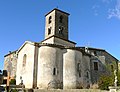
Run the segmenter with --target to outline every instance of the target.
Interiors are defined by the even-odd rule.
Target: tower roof
[[[71,14],[68,13],[63,11],[56,8],[55,8],[46,14],[44,15],[46,16],[51,13],[51,12],[55,10],[66,14],[69,15]]]

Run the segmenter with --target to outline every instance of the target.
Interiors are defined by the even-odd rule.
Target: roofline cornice
[[[55,8],[46,14],[44,15],[46,16],[55,10],[56,10],[65,14],[70,15],[69,13],[63,11],[56,8]]]

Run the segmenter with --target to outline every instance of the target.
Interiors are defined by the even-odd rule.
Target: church
[[[105,50],[103,49],[88,47],[77,47],[75,42],[69,40],[69,34],[68,36],[69,30],[68,25],[69,17],[69,13],[60,10],[56,8],[48,12],[45,16],[45,22],[46,20],[45,27],[45,36],[44,40],[40,42],[36,42],[26,41],[24,43],[18,50],[11,52],[8,54],[4,56],[4,70],[7,70],[10,74],[10,75],[15,77],[16,81],[16,85],[20,85],[22,79],[22,81],[26,88],[53,89],[72,89],[89,88],[93,86],[91,85],[97,84],[99,79],[101,75],[110,75],[113,71],[118,69],[118,59],[117,59]]]

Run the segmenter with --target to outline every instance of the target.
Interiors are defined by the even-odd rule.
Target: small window
[[[98,70],[98,62],[94,62],[94,70]]]
[[[26,65],[27,56],[28,55],[24,54],[23,59],[23,67],[27,66]]]
[[[52,27],[48,28],[48,35],[52,34],[51,33],[51,28]]]
[[[89,72],[86,72],[86,76],[89,80]]]
[[[59,18],[59,22],[62,23],[63,22],[63,18],[62,14]]]
[[[79,70],[78,75],[79,73],[79,77],[81,77],[81,70]]]
[[[80,63],[77,64],[77,69],[79,77],[81,77],[81,70]]]
[[[57,75],[56,68],[53,68],[53,75]]]
[[[59,29],[58,33],[59,31],[59,34],[63,34],[63,30],[64,28],[60,26]]]
[[[49,19],[49,25],[52,21],[52,16],[50,16]]]
[[[112,64],[111,66],[111,72],[115,71],[114,70],[114,66]]]
[[[78,63],[77,65],[77,69],[79,72],[80,68],[80,63]]]

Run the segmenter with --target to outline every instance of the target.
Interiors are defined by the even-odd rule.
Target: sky
[[[120,0],[0,0],[0,69],[3,69],[4,61],[4,55],[8,54],[10,52],[8,51],[13,51],[19,49],[22,44],[27,40],[28,41],[39,42],[43,40],[44,39],[45,25],[45,14],[52,10],[52,9],[57,8],[70,14],[69,19],[69,39],[77,43],[77,46],[85,46],[104,49],[114,56],[115,57],[120,60]]]

